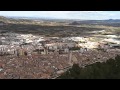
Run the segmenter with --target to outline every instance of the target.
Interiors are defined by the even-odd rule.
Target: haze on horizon
[[[90,20],[97,20],[112,19],[120,19],[120,11],[0,11],[0,16],[5,16],[20,17],[30,17],[41,18],[45,18],[60,19],[75,19]]]

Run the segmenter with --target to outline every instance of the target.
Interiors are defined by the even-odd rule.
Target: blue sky
[[[120,19],[120,11],[0,11],[0,15],[3,16],[15,16],[30,17],[36,17],[45,18],[43,17],[47,18],[51,18],[64,19],[87,19],[92,20],[96,19],[94,20],[109,19]]]

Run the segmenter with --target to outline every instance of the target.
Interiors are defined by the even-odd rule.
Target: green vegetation
[[[73,67],[56,79],[120,79],[120,56],[116,56],[115,61],[114,59],[110,59],[106,62],[102,63],[97,63],[90,65],[89,65],[84,68],[80,68],[79,65],[75,64],[74,63]]]

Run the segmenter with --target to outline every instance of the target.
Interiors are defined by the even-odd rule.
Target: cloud
[[[69,12],[68,14],[70,19],[71,17],[74,18],[79,19],[77,18],[82,19],[105,19],[116,18],[120,18],[120,17],[117,16],[120,16],[120,11],[76,11],[72,12]]]
[[[34,17],[44,17],[53,18],[68,19],[117,19],[115,18],[119,19],[120,17],[119,18],[120,14],[120,11],[0,11],[0,15],[7,16],[19,16]]]
[[[78,19],[76,18],[83,19],[106,19],[114,15],[114,14],[110,12],[100,11],[76,11],[74,12],[70,12],[68,13],[70,18],[71,17]]]

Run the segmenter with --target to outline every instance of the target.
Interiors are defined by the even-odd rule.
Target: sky
[[[10,16],[25,17],[31,17],[44,18],[48,18],[63,19],[76,19],[91,20],[97,20],[112,19],[120,19],[120,11],[0,11],[0,16]]]

